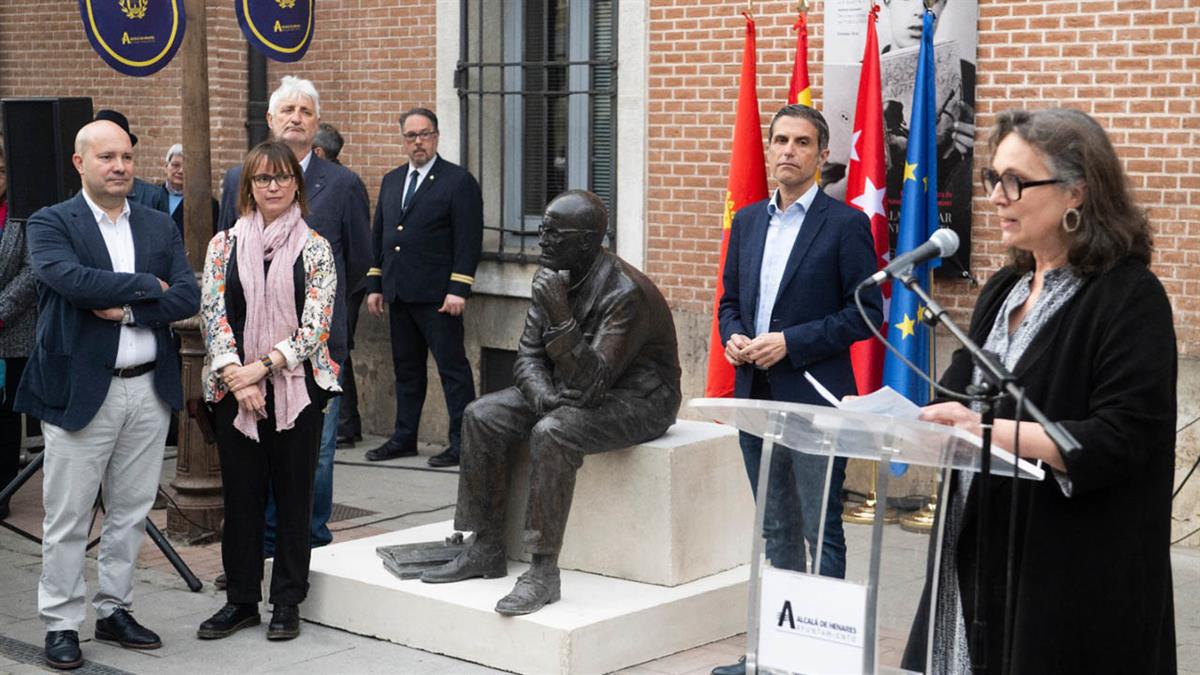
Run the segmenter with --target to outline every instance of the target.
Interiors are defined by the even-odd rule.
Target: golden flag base
[[[858,524],[871,524],[875,522],[877,503],[875,490],[870,490],[865,502],[852,508],[846,509],[843,513],[842,518],[844,522]],[[894,509],[886,509],[883,518],[884,523],[890,524],[898,522],[899,518]]]
[[[923,506],[900,519],[900,527],[906,531],[918,533],[927,533],[931,531],[935,520],[936,506],[936,499],[932,499]]]

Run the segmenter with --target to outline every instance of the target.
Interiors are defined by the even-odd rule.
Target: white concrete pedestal
[[[443,539],[454,530],[448,521],[315,549],[312,558],[309,597],[300,610],[305,620],[515,672],[546,674],[606,673],[740,633],[745,629],[748,569],[747,565],[672,587],[641,583],[569,570],[562,572],[562,600],[525,617],[504,617],[492,611],[496,601],[508,593],[526,564],[511,561],[506,579],[477,579],[451,584],[425,584],[417,580],[401,581],[386,570],[374,550],[379,546]]]

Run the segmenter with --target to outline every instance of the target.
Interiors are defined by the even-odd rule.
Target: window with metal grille
[[[537,256],[537,230],[546,202],[566,189],[583,188],[596,193],[608,206],[610,222],[607,246],[615,247],[616,91],[616,0],[461,0],[461,53],[454,80],[460,102],[463,161],[480,182],[484,199],[484,258],[534,263]]]

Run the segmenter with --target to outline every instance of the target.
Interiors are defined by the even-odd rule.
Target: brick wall
[[[977,106],[977,166],[984,160],[987,131],[995,114],[1019,102],[1032,106],[1065,105],[1092,113],[1105,126],[1124,161],[1141,204],[1149,209],[1156,234],[1155,272],[1163,279],[1175,308],[1181,353],[1195,356],[1200,346],[1200,164],[1190,149],[1200,144],[1199,9],[1187,0],[1031,2],[1027,0],[980,0]],[[745,1],[658,0],[650,8],[647,228],[647,270],[663,285],[675,307],[696,312],[710,312],[719,251],[721,217],[741,56]],[[754,2],[758,32],[758,90],[764,128],[786,97],[793,52],[796,2]],[[972,270],[982,281],[1004,261],[996,221],[977,187],[974,211]],[[815,104],[822,105],[823,18],[818,11],[810,13],[810,70]],[[972,305],[975,291],[961,282],[941,285],[948,306],[964,312]]]
[[[1156,271],[1165,282],[1176,310],[1181,352],[1193,356],[1200,347],[1200,162],[1185,152],[1199,142],[1200,10],[1189,0],[981,1],[978,73],[978,145],[982,150],[993,114],[1017,101],[1078,107],[1097,116],[1116,142],[1142,204],[1149,208],[1157,236]],[[679,311],[706,313],[711,306],[740,56],[745,2],[738,0],[656,0],[650,4],[649,99],[646,267]],[[392,0],[363,0],[350,9],[322,11],[309,55],[299,65],[270,63],[270,89],[284,73],[313,78],[323,98],[323,119],[339,126],[347,141],[343,161],[361,174],[374,201],[382,174],[404,161],[396,121],[401,110],[434,102],[435,0],[396,3]],[[161,72],[146,78],[125,78],[105,66],[87,45],[74,2],[40,4],[0,3],[0,96],[89,95],[98,107],[116,107],[126,113],[139,137],[138,174],[153,181],[161,178],[161,154],[179,138],[180,57]],[[210,0],[208,36],[214,187],[224,169],[239,160],[245,145],[246,49],[229,2]],[[758,27],[759,91],[763,128],[786,95],[794,45],[793,23],[796,2],[753,2]],[[989,205],[977,195],[972,267],[982,280],[1004,260]],[[810,16],[810,64],[815,102],[822,103],[823,16],[816,10]],[[948,305],[965,312],[975,292],[960,282],[943,285]]]

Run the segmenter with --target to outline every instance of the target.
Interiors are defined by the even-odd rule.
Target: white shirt
[[[310,163],[313,154],[310,150],[305,156],[304,158],[299,161],[302,170],[302,174],[306,173],[308,167]]]
[[[135,248],[129,216],[130,208],[128,200],[124,202],[122,211],[115,224],[105,211],[92,201],[86,191],[82,191],[85,200],[92,212],[104,241],[113,267],[112,272],[135,274]],[[156,360],[158,350],[152,329],[121,324],[117,355],[113,367],[124,368],[142,365]]]
[[[415,170],[418,174],[417,189],[418,191],[430,172],[434,164],[438,159],[440,155],[436,155],[432,158],[421,167],[414,167],[410,161],[409,166],[409,170],[405,179],[404,190],[407,195],[408,185],[412,178],[412,174]],[[405,208],[409,205],[405,203],[401,206]],[[415,198],[416,191],[412,194]]]
[[[759,297],[757,307],[754,337],[769,332],[771,315],[777,299],[785,268],[806,215],[815,198],[817,188],[815,181],[811,188],[792,204],[781,210],[777,205],[780,195],[778,189],[772,196],[767,209],[770,218],[766,235],[760,274]]]

